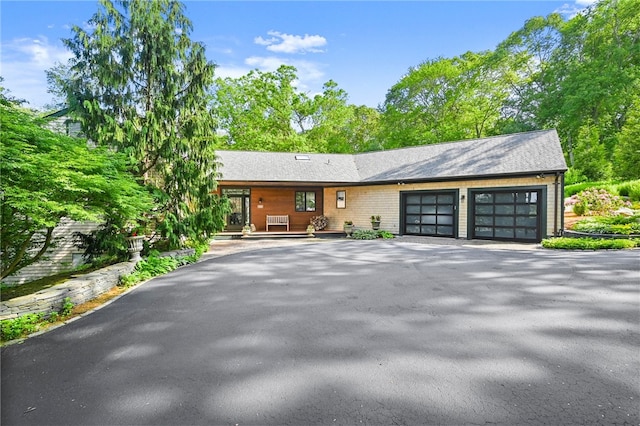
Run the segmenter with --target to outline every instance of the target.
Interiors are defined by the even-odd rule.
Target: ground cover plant
[[[78,306],[73,305],[70,298],[64,299],[63,304],[60,310],[49,314],[41,313],[26,314],[14,319],[2,320],[0,324],[0,339],[2,343],[20,338],[41,330],[47,327],[81,314],[100,305],[117,296],[130,287],[156,276],[172,271],[181,266],[196,262],[209,247],[205,244],[192,244],[195,251],[193,255],[173,257],[160,257],[160,253],[156,251],[152,252],[149,256],[138,263],[133,273],[121,277],[121,285],[106,294],[102,295],[95,299]]]
[[[626,216],[619,215],[617,216],[605,216],[591,217],[578,221],[572,226],[572,230],[580,232],[603,234],[617,234],[621,235],[640,234],[640,215]]]
[[[158,251],[152,251],[148,257],[138,262],[134,271],[130,274],[125,275],[121,277],[120,284],[126,288],[159,275],[163,275],[176,269],[181,266],[196,262],[209,247],[203,244],[196,244],[194,248],[195,252],[193,255],[172,257],[162,257]]]
[[[353,231],[353,232],[351,236],[352,239],[363,240],[371,240],[380,238],[385,239],[391,239],[395,236],[390,232],[382,230],[357,229]]]
[[[70,298],[65,298],[62,306],[60,310],[49,314],[37,313],[26,314],[14,319],[8,319],[0,321],[0,337],[2,341],[14,340],[20,338],[38,331],[45,326],[67,318],[71,313],[74,306]]]

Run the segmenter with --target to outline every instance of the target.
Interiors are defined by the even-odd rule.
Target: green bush
[[[620,196],[628,197],[632,201],[640,201],[640,180],[636,180],[634,181],[630,181],[624,182],[618,185],[617,186],[617,191]]]
[[[352,236],[353,239],[362,240],[371,240],[380,238],[387,239],[391,239],[395,237],[391,232],[383,230],[358,229],[353,231]]]
[[[52,323],[71,314],[74,305],[69,297],[63,299],[63,304],[61,308],[58,312],[52,312],[48,315],[41,313],[26,314],[14,319],[2,320],[0,325],[1,333],[1,340],[6,341],[13,340],[35,332],[39,329],[41,324],[46,323]]]
[[[564,193],[565,199],[585,190],[592,189],[603,189],[615,195],[627,197],[632,201],[640,201],[640,180],[633,180],[615,183],[614,181],[604,181],[584,182],[572,184],[567,183],[565,186]]]
[[[606,234],[619,234],[623,235],[636,234],[640,234],[640,216],[620,216],[594,217],[581,220],[575,223],[572,229],[579,232],[597,233]]]
[[[575,238],[571,238],[561,237],[559,238],[554,238],[544,239],[542,242],[542,247],[550,249],[590,250],[611,249],[628,249],[640,246],[640,239],[611,239]]]
[[[3,341],[13,340],[34,332],[38,329],[40,324],[44,321],[44,314],[38,313],[26,314],[14,319],[2,320],[0,327]]]
[[[189,256],[167,257],[160,257],[158,251],[152,251],[148,257],[138,262],[135,269],[131,274],[125,275],[120,278],[120,285],[127,287],[133,286],[138,283],[152,278],[156,276],[165,274],[187,264],[195,263],[208,248],[207,244],[199,244],[194,247],[195,253]]]
[[[613,182],[605,181],[596,181],[592,182],[584,182],[565,186],[564,193],[565,199],[579,193],[585,190],[592,189],[604,189],[613,192],[617,193],[614,186]]]

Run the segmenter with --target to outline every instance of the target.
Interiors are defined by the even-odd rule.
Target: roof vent
[[[310,157],[307,155],[295,155],[295,159],[299,161],[310,161]]]

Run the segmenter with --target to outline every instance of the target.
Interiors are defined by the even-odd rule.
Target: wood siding
[[[257,231],[266,231],[266,215],[289,215],[290,225],[290,231],[305,231],[312,217],[323,214],[324,203],[323,202],[323,189],[319,187],[251,187],[250,204],[250,222],[255,225]],[[316,210],[313,212],[295,212],[295,195],[296,191],[315,192],[316,196]],[[286,231],[286,226],[270,226],[270,232]],[[262,198],[262,204],[258,201]]]

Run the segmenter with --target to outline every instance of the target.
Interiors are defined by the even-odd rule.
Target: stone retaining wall
[[[569,230],[564,230],[563,235],[564,237],[575,238],[591,238],[614,239],[623,239],[640,238],[640,235],[636,234],[629,234],[631,235],[623,234],[609,234],[591,233],[581,232]]]
[[[62,307],[64,298],[69,297],[75,305],[83,303],[93,299],[109,290],[118,284],[120,276],[131,273],[137,264],[133,262],[125,262],[106,267],[79,277],[71,279],[62,284],[27,295],[0,302],[0,320],[15,318],[25,314],[34,313],[49,313],[59,311]]]

